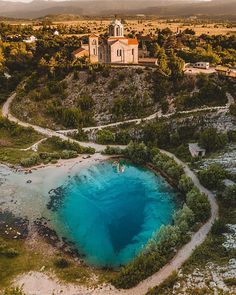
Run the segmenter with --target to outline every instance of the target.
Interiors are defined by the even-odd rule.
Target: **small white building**
[[[9,73],[5,72],[4,71],[4,76],[6,79],[10,79],[12,77]]]
[[[53,35],[54,33],[54,36],[59,36],[60,35],[59,31],[55,30],[57,31],[54,31]]]
[[[198,143],[189,143],[189,150],[192,157],[204,157],[206,153],[206,150],[200,147],[199,147]]]
[[[36,37],[32,35],[33,36],[31,36],[28,38],[24,40],[23,41],[23,42],[28,43],[33,43],[37,41],[37,38]]]
[[[198,62],[194,64],[193,67],[203,69],[209,69],[210,67],[210,63],[208,62]]]

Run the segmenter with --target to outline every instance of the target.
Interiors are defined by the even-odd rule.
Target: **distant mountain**
[[[0,16],[22,18],[38,18],[50,14],[68,14],[87,15],[91,16],[96,15],[125,14],[134,14],[141,13],[149,15],[170,16],[180,16],[200,14],[209,15],[236,15],[236,0],[214,0],[210,1],[176,0],[146,0],[148,1],[140,0],[83,0],[63,1],[57,2],[53,1],[35,0],[29,3],[15,2],[11,2],[0,0]]]

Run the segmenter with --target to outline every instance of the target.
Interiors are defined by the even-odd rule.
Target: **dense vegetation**
[[[60,139],[57,137],[51,137],[41,144],[37,153],[33,153],[29,156],[31,157],[23,158],[21,160],[21,165],[25,167],[29,167],[40,164],[42,163],[47,164],[50,162],[55,164],[59,159],[66,159],[75,158],[80,154],[92,154],[96,151],[94,149],[89,147],[87,148],[81,146],[77,143],[69,141],[64,141]]]

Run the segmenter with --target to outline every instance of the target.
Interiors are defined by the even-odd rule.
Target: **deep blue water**
[[[82,170],[66,184],[62,204],[57,211],[57,217],[60,223],[64,225],[64,235],[75,243],[79,250],[86,255],[86,261],[91,264],[101,266],[118,266],[126,263],[133,258],[138,253],[151,237],[155,231],[159,229],[162,224],[167,224],[171,222],[173,213],[176,208],[176,193],[162,177],[159,177],[149,170],[132,165],[126,165],[124,173],[118,173],[116,168],[112,167],[111,162],[104,162]]]

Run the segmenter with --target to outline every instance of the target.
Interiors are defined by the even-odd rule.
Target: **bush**
[[[211,209],[210,204],[206,195],[200,192],[198,189],[194,187],[187,195],[186,202],[187,206],[193,211],[195,218],[196,221],[199,222],[204,222],[210,217]]]
[[[79,125],[82,117],[81,110],[77,108],[70,108],[66,109],[62,109],[61,112],[62,112],[61,116],[59,116],[61,122],[65,127],[72,128],[77,128]]]
[[[118,147],[113,147],[107,146],[106,148],[102,153],[102,154],[111,155],[120,155],[122,154],[122,150]]]
[[[180,230],[181,234],[186,234],[192,226],[194,222],[195,218],[193,211],[185,204],[184,204],[183,208],[177,211],[174,215],[174,223]]]
[[[120,81],[124,81],[126,76],[124,72],[122,72],[118,74],[118,80]]]
[[[82,111],[88,111],[92,109],[95,103],[93,98],[91,96],[87,95],[84,95],[79,97],[77,102],[78,104],[78,105]]]
[[[181,177],[183,173],[184,172],[182,167],[175,162],[175,160],[164,154],[160,153],[159,153],[154,157],[153,162],[153,164],[159,169],[163,171],[168,174],[175,183],[178,184]]]
[[[219,219],[215,221],[213,225],[211,230],[214,235],[220,235],[225,232],[226,232],[227,228],[224,222],[222,221],[224,220]]]
[[[149,155],[149,151],[147,147],[144,143],[136,143],[131,141],[127,147],[124,151],[125,156],[129,158],[132,161],[138,164],[142,164],[147,163],[150,159]]]
[[[171,289],[170,292],[172,289],[173,287],[178,278],[178,274],[175,270],[165,281],[158,286],[148,291],[147,295],[153,295],[162,294],[163,290],[170,289]]]
[[[54,159],[60,159],[60,154],[57,152],[48,153],[46,152],[43,152],[39,153],[39,155],[42,160],[45,160],[49,158]]]
[[[100,144],[111,144],[115,142],[115,136],[111,131],[104,129],[100,130],[99,130],[96,135],[96,142]]]
[[[40,158],[38,154],[33,154],[31,157],[27,158],[21,160],[21,165],[24,167],[30,167],[36,165],[40,163]]]
[[[64,258],[60,258],[58,259],[57,259],[54,263],[56,267],[63,269],[68,267],[69,266],[69,262]]]
[[[70,150],[63,150],[61,153],[61,158],[64,159],[76,158],[78,155],[76,151]]]
[[[19,254],[17,250],[13,248],[8,248],[6,244],[2,243],[0,246],[0,256],[3,256],[9,258],[13,258],[19,255]]]
[[[185,193],[189,192],[193,187],[194,185],[192,179],[184,174],[182,174],[180,179],[179,181],[178,188]]]
[[[236,207],[236,184],[234,184],[234,185],[227,187],[222,196],[222,199],[225,205],[230,205],[228,206]]]
[[[118,87],[119,83],[119,81],[118,80],[114,78],[114,79],[111,80],[108,85],[108,89],[111,91]]]
[[[217,164],[211,164],[207,169],[203,170],[202,170],[198,173],[200,181],[205,187],[215,190],[216,189],[222,189],[223,185],[223,180],[227,177],[227,173],[223,167]]]
[[[221,149],[227,144],[228,140],[227,134],[223,133],[218,133],[216,129],[212,128],[208,128],[206,129],[200,133],[199,138],[199,145],[206,149],[207,152],[212,152]]]

